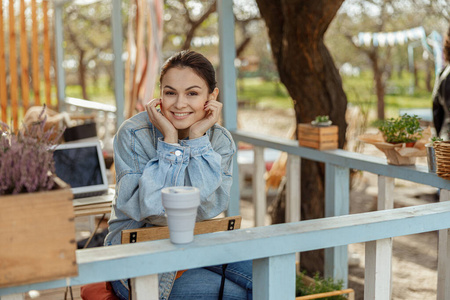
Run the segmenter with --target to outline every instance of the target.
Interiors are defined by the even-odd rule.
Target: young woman
[[[109,223],[109,232],[105,241],[106,245],[121,244],[120,232],[125,229],[147,227],[155,225],[166,225],[165,213],[161,201],[161,189],[170,186],[194,186],[200,189],[201,202],[197,216],[197,221],[213,218],[228,208],[232,178],[232,158],[236,151],[231,135],[226,129],[216,124],[221,113],[222,105],[217,99],[219,91],[216,85],[214,68],[204,56],[193,51],[183,51],[170,57],[162,67],[160,78],[160,99],[154,99],[146,105],[146,112],[142,112],[125,121],[119,129],[114,140],[114,157],[116,172],[116,195]],[[181,276],[177,276],[176,272],[159,274],[159,287],[160,299],[218,299],[221,282],[222,266],[214,266],[184,271]],[[229,264],[226,270],[226,277],[222,299],[252,299],[252,265],[249,261]],[[116,295],[121,299],[128,299],[128,280],[111,282]]]
[[[432,96],[433,100],[433,120],[436,131],[436,135],[441,137],[445,140],[450,140],[450,28],[449,26],[445,40],[443,50],[444,57],[446,62],[446,66],[441,72],[437,78],[435,84]]]

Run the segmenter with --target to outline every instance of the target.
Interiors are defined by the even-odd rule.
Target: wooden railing
[[[321,151],[297,146],[295,141],[264,137],[242,132],[233,132],[234,139],[255,145],[255,168],[259,169],[261,148],[268,147],[288,152],[290,157],[287,176],[299,180],[299,162],[302,157],[324,162],[326,166],[326,218],[304,221],[294,221],[297,213],[290,215],[290,223],[244,229],[233,232],[214,233],[196,237],[193,243],[183,246],[174,245],[165,240],[76,251],[80,274],[74,278],[0,289],[2,299],[22,299],[21,293],[34,289],[45,289],[125,278],[133,278],[136,294],[134,299],[157,299],[157,273],[253,259],[254,299],[294,299],[296,253],[304,251],[326,248],[326,276],[347,280],[347,244],[366,242],[364,299],[390,299],[391,289],[392,237],[439,230],[437,300],[450,299],[450,241],[449,237],[450,217],[450,182],[430,173],[423,166],[399,167],[386,164],[385,159],[372,157],[340,150]],[[378,212],[348,215],[349,181],[349,167],[379,174]],[[441,188],[440,203],[393,209],[393,199],[394,177]],[[299,207],[298,180],[294,183],[291,178],[288,185],[288,207]],[[257,206],[264,201],[255,199]],[[147,291],[153,291],[150,297]]]
[[[253,260],[253,298],[260,300],[294,299],[295,283],[295,253],[299,252],[364,242],[368,245],[394,237],[437,230],[442,230],[446,233],[441,236],[448,240],[448,229],[450,225],[450,202],[442,202],[411,207],[319,219],[238,230],[231,232],[220,232],[196,236],[193,243],[181,246],[172,244],[169,240],[162,240],[106,247],[77,250],[77,261],[80,274],[76,277],[42,283],[0,289],[1,300],[23,299],[20,293],[33,289],[38,290],[127,278],[135,278],[135,300],[144,299],[158,299],[157,273],[228,263],[245,260]],[[376,283],[385,281],[386,269],[369,268],[366,272],[366,283],[373,278]],[[373,291],[375,295],[364,299],[388,299],[389,286],[376,285],[380,290]],[[449,285],[442,286],[445,294],[438,299],[448,299]],[[450,255],[448,249],[441,248],[440,258]],[[370,254],[366,259],[366,264],[374,257]],[[153,292],[143,295],[139,293],[146,290]],[[445,271],[450,271],[449,267],[445,264]]]
[[[236,142],[240,141],[254,145],[253,198],[253,202],[255,206],[255,226],[264,226],[266,201],[264,174],[264,148],[271,148],[289,153],[286,170],[286,222],[293,222],[300,221],[300,179],[300,159],[307,159],[325,163],[325,217],[331,217],[349,214],[349,178],[350,169],[360,170],[370,172],[378,175],[378,210],[393,209],[393,192],[396,178],[402,179],[443,189],[450,190],[450,181],[444,179],[433,173],[429,173],[426,166],[396,166],[387,164],[386,159],[342,150],[319,151],[311,148],[299,147],[297,141],[244,132],[239,130],[232,133]],[[386,240],[367,244],[366,250],[373,259],[366,264],[366,271],[375,268],[389,269],[388,273],[380,271],[384,277],[365,284],[366,290],[377,291],[381,290],[375,284],[381,284],[390,290],[391,282],[390,264],[392,253],[392,240]],[[348,269],[347,246],[339,246],[325,249],[325,276],[342,280],[347,287]],[[233,188],[238,187],[238,179],[234,179]],[[441,196],[441,200],[449,200],[448,196]],[[376,261],[373,255],[382,255]],[[443,290],[440,284],[437,291]]]
[[[8,124],[13,123],[14,128],[18,128],[20,121],[28,108],[33,105],[39,106],[45,103],[49,107],[56,107],[56,96],[52,94],[52,89],[55,85],[51,73],[50,68],[53,63],[51,59],[51,41],[52,37],[50,27],[51,20],[48,16],[49,8],[49,0],[43,0],[38,4],[36,0],[27,1],[21,0],[13,0],[7,1],[8,13],[3,10],[3,1],[0,0],[0,88],[1,120]]]

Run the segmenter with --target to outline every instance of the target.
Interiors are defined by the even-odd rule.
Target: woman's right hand
[[[148,114],[150,120],[155,127],[162,133],[164,137],[164,141],[168,143],[178,143],[178,132],[171,122],[159,111],[157,110],[157,106],[161,104],[161,99],[157,98],[150,101],[145,107]]]

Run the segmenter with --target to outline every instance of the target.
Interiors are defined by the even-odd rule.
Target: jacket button
[[[176,150],[175,153],[176,156],[180,156],[182,153],[180,150]]]

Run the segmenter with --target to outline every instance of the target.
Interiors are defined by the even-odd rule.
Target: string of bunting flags
[[[358,35],[353,37],[353,43],[358,46],[368,46],[372,45],[376,47],[381,47],[399,45],[403,45],[411,41],[421,40],[426,38],[426,34],[424,29],[421,25],[420,27],[413,28],[405,30],[392,32],[362,32],[358,33]]]

